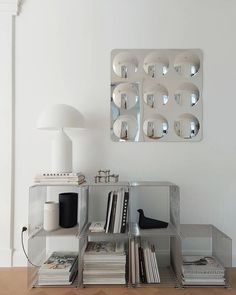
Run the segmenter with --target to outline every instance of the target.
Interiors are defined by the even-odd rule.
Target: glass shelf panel
[[[177,232],[174,226],[170,223],[169,224],[167,228],[153,229],[140,229],[137,223],[131,223],[130,226],[130,231],[131,235],[138,236],[146,236],[150,237],[163,236],[177,236]]]
[[[78,236],[79,234],[79,225],[77,225],[71,228],[58,228],[57,230],[51,231],[45,231],[42,227],[36,230],[29,236],[29,240],[30,238],[34,238],[36,236],[43,236],[47,237],[60,236]]]
[[[82,236],[85,237],[85,236],[92,237],[102,239],[124,239],[128,238],[128,230],[127,228],[125,233],[114,233],[96,232],[91,232],[89,229],[89,228],[91,224],[92,223],[88,223],[84,230],[81,233],[81,238]]]

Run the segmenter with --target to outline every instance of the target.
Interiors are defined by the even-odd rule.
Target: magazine
[[[78,253],[76,252],[53,252],[50,256],[39,269],[39,274],[48,273],[67,273],[71,272],[72,269],[74,264],[77,260],[78,256]]]

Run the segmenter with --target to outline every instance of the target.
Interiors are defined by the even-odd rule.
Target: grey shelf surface
[[[64,284],[60,285],[59,284],[57,285],[39,285],[37,281],[35,283],[33,286],[33,287],[38,288],[77,288],[78,286],[78,273],[72,284],[68,285],[62,285]]]
[[[145,186],[176,186],[175,184],[167,181],[132,181],[134,182],[130,182],[130,186],[132,187]]]
[[[79,236],[80,231],[79,229],[79,225],[77,225],[71,228],[58,228],[57,230],[51,231],[45,231],[42,227],[34,231],[28,238],[30,239],[35,237],[36,236],[40,237],[45,237],[62,236],[75,236],[75,237]]]
[[[179,287],[178,281],[175,274],[170,266],[166,266],[168,267],[159,267],[160,283],[140,283],[134,286],[138,287],[171,287],[171,288],[175,287]]]
[[[140,229],[137,223],[131,223],[130,226],[130,234],[136,236],[156,237],[161,236],[177,236],[178,234],[175,228],[170,222],[167,228],[155,229]]]
[[[82,237],[86,237],[86,236],[90,237],[94,237],[108,239],[124,239],[128,238],[128,231],[127,229],[125,233],[114,233],[96,232],[91,232],[89,229],[89,225],[90,227],[91,223],[88,223],[85,227],[83,231],[81,232],[80,236]]]

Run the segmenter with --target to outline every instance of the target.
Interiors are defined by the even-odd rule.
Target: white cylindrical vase
[[[53,202],[45,202],[44,207],[44,218],[43,227],[45,231],[51,231],[55,230],[59,228],[59,203]]]
[[[52,142],[52,165],[51,170],[52,168],[52,173],[71,172],[72,172],[72,142],[70,138],[69,138],[63,130],[59,130],[56,136]]]

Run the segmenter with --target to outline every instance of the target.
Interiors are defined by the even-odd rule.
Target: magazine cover
[[[51,255],[44,263],[41,267],[39,272],[42,271],[51,270],[69,272],[71,269],[74,263],[77,259],[78,255],[76,252],[53,252]]]
[[[95,254],[100,253],[107,254],[114,253],[116,250],[116,243],[114,242],[88,242],[86,250],[86,254]]]

